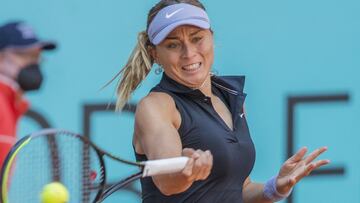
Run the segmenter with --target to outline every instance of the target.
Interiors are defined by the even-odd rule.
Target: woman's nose
[[[183,58],[191,58],[196,55],[196,48],[195,46],[191,44],[185,43],[183,47],[183,52],[182,54]]]

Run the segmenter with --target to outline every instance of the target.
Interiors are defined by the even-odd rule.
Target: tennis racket
[[[84,136],[66,130],[54,129],[45,129],[26,136],[21,139],[14,145],[4,161],[0,176],[1,185],[0,202],[5,203],[37,203],[41,201],[39,197],[45,185],[54,182],[60,182],[66,187],[69,192],[70,202],[95,203],[101,202],[109,196],[124,187],[130,183],[143,177],[180,172],[185,167],[188,157],[180,157],[140,162],[129,161],[115,156],[101,149]],[[107,183],[107,173],[104,159],[105,157],[120,163],[133,166],[136,166],[131,174],[118,182],[111,184]]]

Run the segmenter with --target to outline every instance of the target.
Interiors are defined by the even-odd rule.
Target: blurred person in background
[[[57,47],[54,42],[44,41],[38,39],[32,28],[23,22],[19,21],[14,21],[5,24],[0,27],[0,170],[5,157],[16,140],[16,131],[19,118],[26,113],[29,107],[29,103],[24,96],[25,92],[38,90],[41,86],[43,79],[40,66],[42,51],[53,50]]]

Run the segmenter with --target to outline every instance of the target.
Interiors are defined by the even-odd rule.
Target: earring
[[[155,69],[155,73],[156,75],[160,75],[163,71],[163,67],[159,64],[158,65]]]

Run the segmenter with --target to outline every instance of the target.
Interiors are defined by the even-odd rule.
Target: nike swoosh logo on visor
[[[179,8],[179,9],[171,13],[170,14],[166,13],[166,17],[167,19],[170,18],[177,13],[184,9],[185,8]]]

